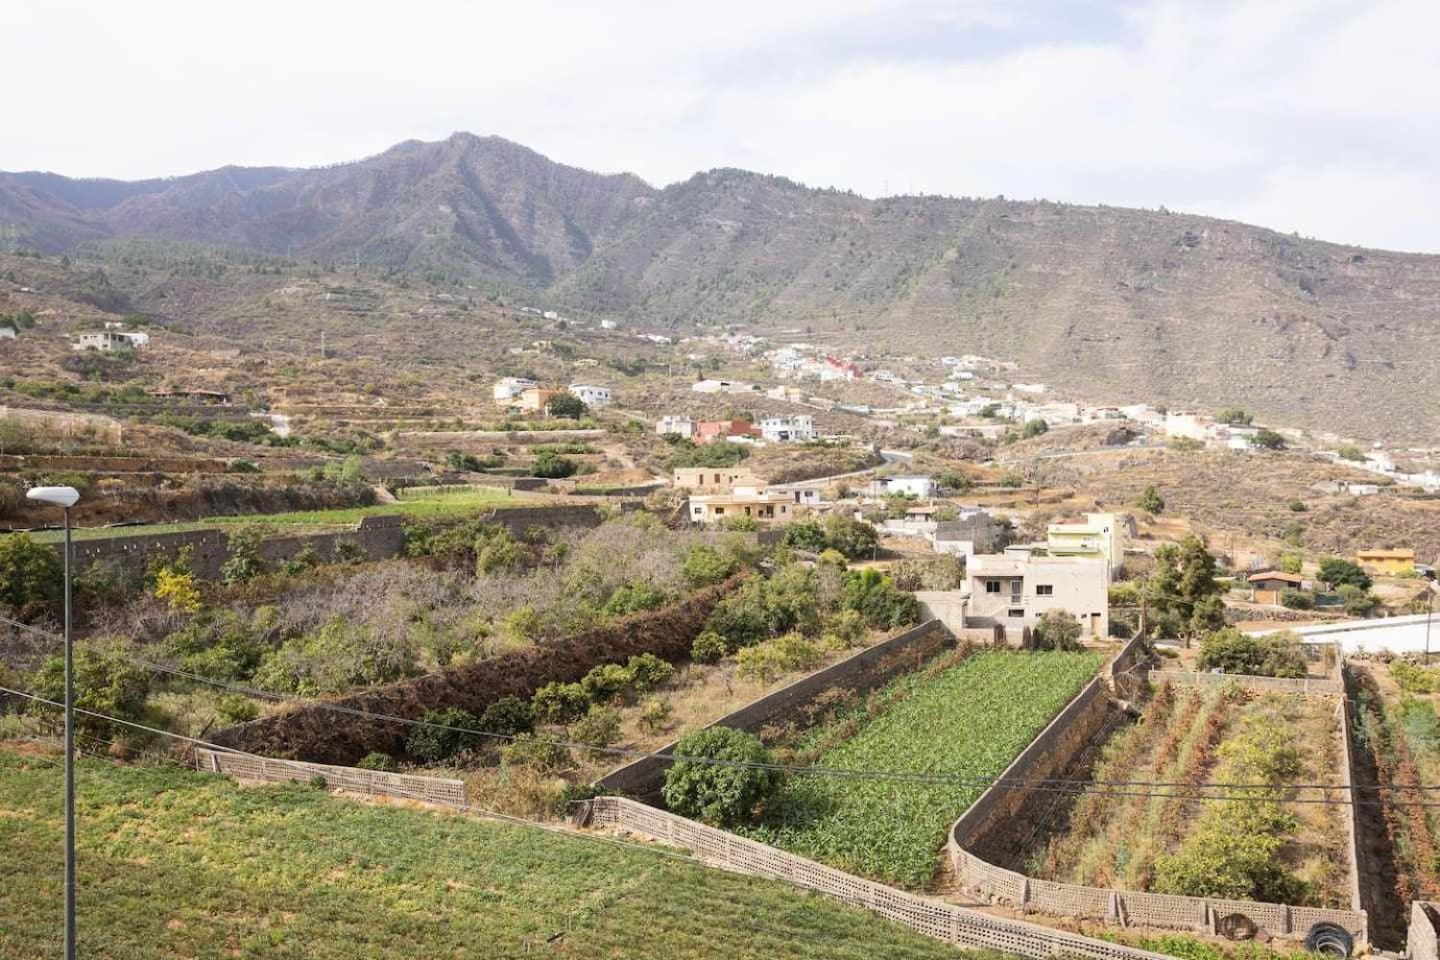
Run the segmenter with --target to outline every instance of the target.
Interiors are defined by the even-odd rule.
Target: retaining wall
[[[798,719],[808,720],[804,713],[820,694],[833,689],[842,689],[861,695],[883,684],[897,674],[916,669],[941,650],[954,644],[953,638],[940,622],[932,620],[873,646],[798,680],[708,724],[756,732],[766,726]],[[666,757],[648,756],[624,765],[597,781],[598,788],[644,798],[657,798],[671,761]],[[662,746],[657,753],[673,753],[679,741]]]
[[[380,686],[318,704],[296,704],[293,709],[215,732],[209,739],[220,746],[248,753],[324,763],[353,763],[372,751],[401,754],[412,726],[391,718],[418,719],[426,710],[457,706],[477,715],[506,694],[528,699],[538,688],[552,681],[575,682],[597,664],[626,661],[630,656],[649,652],[671,661],[688,656],[694,639],[718,601],[742,582],[743,575],[659,610],[638,613],[558,642],[539,644],[444,671]]]
[[[196,769],[250,781],[279,783],[292,782],[308,782],[316,777],[323,777],[327,788],[336,788],[365,795],[414,800],[454,807],[463,807],[466,803],[465,783],[461,780],[366,770],[352,767],[298,762],[195,748]]]
[[[1149,670],[1149,679],[1153,682],[1167,682],[1177,686],[1206,686],[1210,687],[1236,685],[1248,690],[1259,693],[1279,692],[1285,693],[1343,695],[1343,683],[1337,678],[1281,678],[1201,672],[1170,669]]]
[[[1411,905],[1406,954],[1407,960],[1440,960],[1440,936],[1437,936],[1437,921],[1440,921],[1440,904],[1430,902],[1414,901]]]
[[[618,797],[599,797],[582,805],[576,817],[579,824],[614,827],[683,848],[708,865],[738,873],[783,881],[870,911],[934,939],[974,949],[987,949],[1038,960],[1060,957],[1081,957],[1093,960],[1166,960],[1163,955],[1028,923],[1001,918],[879,884],[745,838]]]

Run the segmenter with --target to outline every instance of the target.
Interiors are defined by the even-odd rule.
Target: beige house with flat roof
[[[1076,616],[1086,634],[1102,638],[1108,636],[1108,610],[1109,564],[1104,558],[1037,556],[975,555],[967,561],[967,579],[970,593],[964,617],[966,628],[1003,626],[1009,640],[1035,625],[1041,615],[1052,610],[1062,610]]]
[[[738,482],[754,478],[748,469],[731,468],[683,467],[673,469],[672,480],[674,487],[682,489],[728,491]]]
[[[788,521],[794,518],[798,504],[791,493],[767,491],[765,481],[749,476],[735,478],[728,493],[691,496],[687,505],[687,515],[692,522],[706,524],[717,523],[733,517],[748,517],[761,522]]]

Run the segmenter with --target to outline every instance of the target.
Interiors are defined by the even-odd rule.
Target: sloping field
[[[964,954],[855,909],[775,883],[716,872],[654,852],[463,817],[339,800],[314,787],[240,788],[228,781],[175,768],[126,768],[87,760],[79,766],[79,940],[82,955],[120,960],[239,957],[394,960],[418,957],[753,958],[949,958]],[[60,955],[62,850],[61,773],[57,758],[0,754],[0,958]]]
[[[985,651],[951,664],[898,677],[878,695],[887,705],[877,712],[861,708],[837,720],[812,738],[827,745],[814,760],[819,766],[857,770],[896,770],[970,778],[995,778],[1096,673],[1102,657],[1088,653]],[[841,777],[793,778],[764,825],[750,833],[757,839],[878,880],[918,889],[931,882],[948,827],[984,791],[984,784],[969,782],[930,784]]]

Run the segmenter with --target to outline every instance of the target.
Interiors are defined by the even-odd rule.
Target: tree
[[[1217,416],[1217,421],[1230,426],[1249,426],[1253,420],[1252,414],[1242,408],[1228,408],[1221,411]]]
[[[847,515],[835,513],[827,516],[824,523],[825,537],[824,547],[838,551],[848,559],[858,559],[871,555],[878,544],[877,532],[870,524]]]
[[[1136,501],[1137,508],[1151,515],[1157,515],[1163,512],[1165,505],[1165,501],[1154,485],[1148,485]]]
[[[1029,439],[1045,434],[1049,429],[1048,423],[1042,419],[1036,418],[1026,422],[1022,430],[1022,438]]]
[[[1220,670],[1224,673],[1285,678],[1301,678],[1307,674],[1306,658],[1300,648],[1298,635],[1288,631],[1260,636],[1250,636],[1233,627],[1227,627],[1207,633],[1201,640],[1198,666],[1203,670]]]
[[[534,476],[546,479],[557,479],[572,476],[578,468],[575,462],[565,457],[559,456],[550,451],[543,451],[536,457],[532,471]]]
[[[1180,544],[1164,544],[1155,551],[1156,567],[1141,591],[1157,633],[1162,636],[1180,636],[1186,639],[1224,625],[1224,605],[1221,597],[1222,589],[1216,579],[1216,562],[1199,537],[1192,534],[1184,538]]]
[[[485,739],[479,732],[481,723],[472,713],[456,706],[435,710],[426,710],[420,719],[424,725],[413,728],[406,741],[406,752],[412,757],[422,762],[437,762],[445,760],[464,750],[476,747]]]
[[[58,615],[62,607],[63,589],[61,556],[51,546],[34,541],[28,534],[19,533],[0,538],[0,603],[22,619],[43,615]]]
[[[1364,453],[1359,447],[1352,445],[1344,445],[1339,448],[1338,454],[1340,458],[1350,461],[1364,461],[1365,457]]]
[[[782,781],[780,771],[762,766],[774,763],[771,752],[752,734],[726,727],[717,726],[691,732],[680,739],[673,752],[679,759],[668,769],[662,793],[667,807],[680,815],[695,818],[719,827],[730,827],[749,822],[756,809],[774,796]],[[716,760],[727,762],[722,764],[703,762]]]
[[[1250,438],[1250,446],[1268,450],[1283,450],[1286,446],[1285,438],[1276,431],[1266,428],[1262,428]]]
[[[1033,629],[1033,636],[1037,650],[1078,651],[1082,649],[1081,636],[1083,631],[1080,623],[1072,613],[1059,609],[1052,609],[1041,615]]]
[[[75,722],[80,731],[104,739],[111,739],[123,732],[124,726],[92,714],[102,714],[122,720],[139,721],[143,720],[152,673],[133,664],[121,654],[80,646],[74,653]],[[46,659],[33,677],[32,686],[36,696],[53,701],[64,700],[64,657],[53,656]],[[48,712],[52,708],[35,702],[34,708]]]
[[[551,398],[546,408],[549,415],[553,417],[578,420],[588,413],[589,408],[582,400],[570,393],[561,393]]]
[[[1356,563],[1337,557],[1323,559],[1319,566],[1319,578],[1334,590],[1344,585],[1352,585],[1366,592],[1374,585],[1371,577]]]
[[[241,527],[229,535],[227,543],[229,555],[221,568],[221,578],[224,583],[231,584],[247,581],[263,572],[263,561],[260,556],[261,536],[256,530]]]

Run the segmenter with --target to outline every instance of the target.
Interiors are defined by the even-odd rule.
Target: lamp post
[[[64,727],[65,837],[64,953],[66,960],[74,960],[76,953],[75,888],[74,747],[72,607],[71,568],[71,533],[70,510],[79,500],[79,493],[74,487],[36,487],[27,492],[28,499],[63,507],[65,532],[63,565],[64,587],[64,693],[65,715]]]

